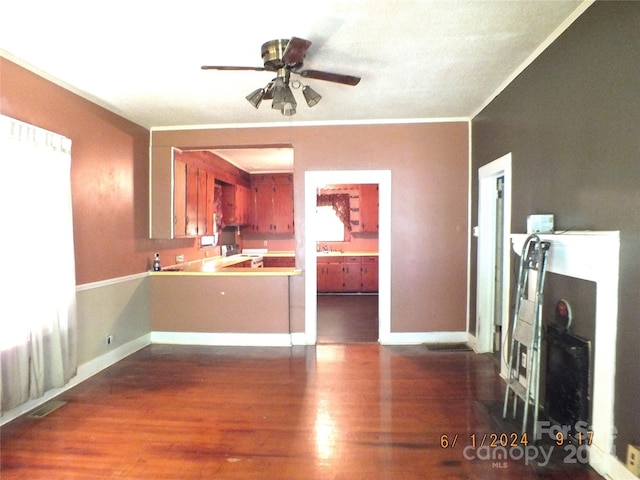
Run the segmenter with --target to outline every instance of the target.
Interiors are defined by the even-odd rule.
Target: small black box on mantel
[[[554,233],[554,214],[535,214],[527,216],[527,234],[544,233]]]

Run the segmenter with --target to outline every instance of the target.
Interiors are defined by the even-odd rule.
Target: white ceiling
[[[293,171],[294,157],[294,152],[293,148],[281,147],[283,148],[271,147],[258,147],[254,148],[243,148],[221,149],[211,150],[212,152],[231,163],[249,173],[260,173],[289,172]]]
[[[22,0],[3,3],[0,33],[0,54],[147,128],[205,125],[400,121],[468,118],[477,113],[495,94],[591,4],[592,0],[305,0],[269,4],[252,0],[227,2],[196,0],[122,0],[98,1],[76,0]],[[274,76],[272,72],[242,71],[202,71],[200,65],[262,66],[260,46],[269,39],[299,37],[313,41],[303,67],[362,77],[360,84],[354,87],[311,79],[306,82],[323,96],[319,104],[309,109],[297,90],[298,109],[295,117],[284,117],[265,101],[257,111],[244,99],[252,90],[264,86]]]
[[[73,88],[72,89],[147,128],[162,126],[281,122],[288,119],[265,103],[257,111],[243,98],[254,89],[265,85],[274,75],[270,72],[244,72],[201,71],[202,64],[261,66],[260,46],[266,41],[277,38],[303,37],[312,41],[304,67],[361,76],[360,85],[353,87],[315,80],[308,81],[324,98],[313,110],[307,107],[300,94],[298,113],[292,120],[316,122],[470,117],[576,9],[581,8],[582,0],[496,0],[337,0],[331,1],[303,0],[271,4],[255,1],[226,2],[195,0],[168,1],[123,0],[97,1],[75,0],[22,0],[3,3],[0,49]]]

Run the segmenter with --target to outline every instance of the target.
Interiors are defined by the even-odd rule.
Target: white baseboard
[[[148,345],[150,342],[150,335],[146,334],[117,348],[112,351],[86,363],[78,366],[77,373],[65,386],[47,391],[43,396],[20,405],[11,410],[3,413],[0,422],[0,426],[5,424],[45,403],[55,397],[79,384],[87,379]]]
[[[306,345],[308,344],[307,339],[305,332],[295,332],[290,334],[291,341],[291,345],[301,346]]]
[[[611,480],[637,480],[638,477],[631,473],[621,461],[613,454],[603,452],[595,443],[589,448],[589,465],[600,475]]]
[[[155,331],[151,333],[151,343],[156,344],[197,345],[224,346],[260,346],[277,347],[284,346],[288,347],[292,345],[292,335],[288,334],[264,333],[266,334],[242,333],[210,333],[188,332],[161,332]]]
[[[380,343],[384,345],[416,345],[426,343],[460,343],[469,342],[470,337],[468,332],[461,331],[459,332],[392,332],[383,338],[380,338]]]

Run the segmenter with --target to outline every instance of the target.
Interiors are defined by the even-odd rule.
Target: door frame
[[[305,285],[305,344],[314,346],[317,342],[317,291],[316,226],[312,220],[315,215],[317,189],[328,184],[379,184],[379,231],[378,235],[379,267],[378,275],[379,281],[378,306],[379,328],[379,343],[386,343],[390,342],[391,320],[390,312],[391,308],[391,170],[337,170],[335,171],[305,171],[305,178]]]
[[[497,222],[495,209],[496,181],[499,177],[504,177],[504,189],[503,194],[504,204],[502,282],[503,287],[502,298],[502,345],[508,332],[509,320],[509,309],[511,245],[510,233],[511,229],[512,175],[512,163],[511,152],[479,168],[478,173],[479,180],[478,223],[477,274],[475,350],[479,353],[493,352],[493,327],[495,315],[495,279],[496,255],[495,251]]]

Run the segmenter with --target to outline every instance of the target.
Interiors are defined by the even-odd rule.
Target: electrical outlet
[[[113,342],[113,337],[112,335],[108,335],[106,338],[106,345],[111,345]]]
[[[179,254],[181,255],[176,255],[175,259],[176,263],[180,263],[184,262],[184,254]]]
[[[268,241],[266,240],[263,241],[263,246],[266,247],[268,246]]]
[[[628,470],[632,472],[636,476],[640,477],[640,447],[633,445],[629,444],[628,446],[626,466]]]

